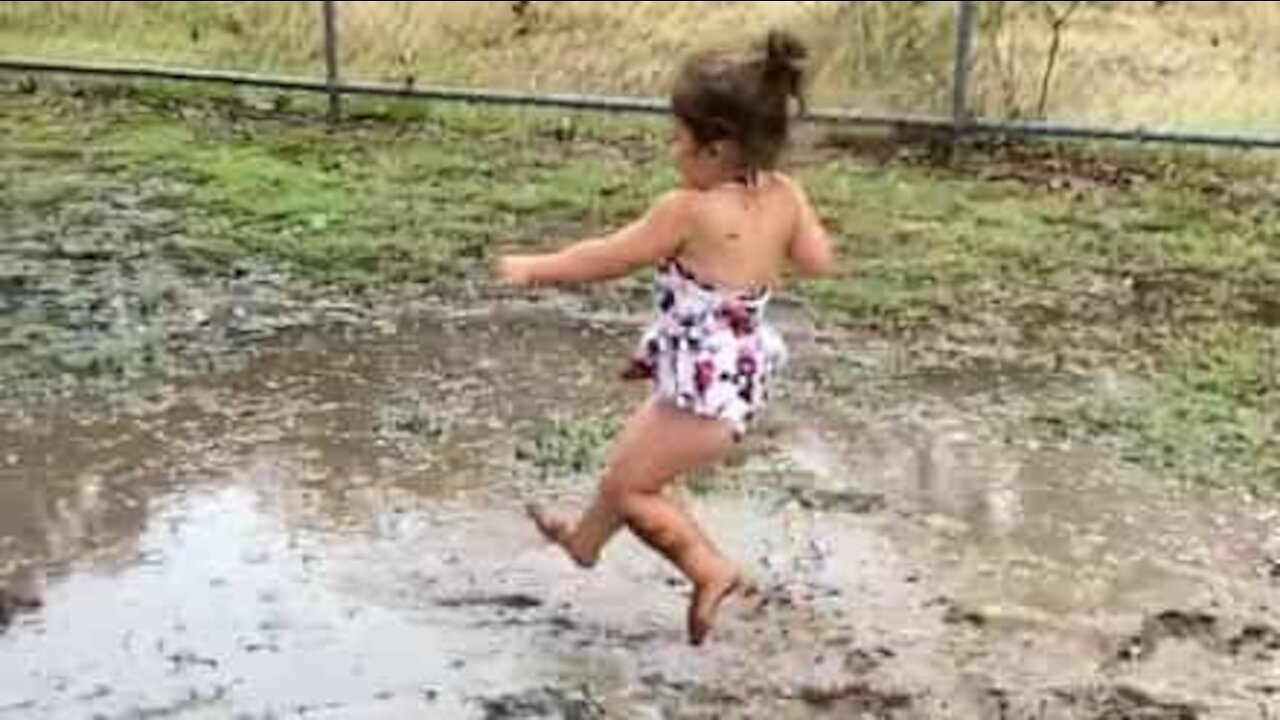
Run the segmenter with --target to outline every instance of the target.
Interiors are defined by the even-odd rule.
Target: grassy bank
[[[488,257],[498,244],[546,246],[614,225],[633,213],[670,181],[662,122],[460,108],[357,104],[353,121],[332,132],[307,112],[281,111],[268,97],[244,103],[112,90],[25,93],[10,85],[0,97],[5,172],[0,190],[4,368],[10,386],[44,372],[115,372],[139,355],[155,355],[199,329],[237,323],[254,309],[241,298],[270,289],[262,304],[310,311],[316,304],[425,286],[465,303],[465,288],[485,285]],[[1012,371],[1072,380],[1072,392],[1036,395],[1014,423],[1041,433],[1109,442],[1130,459],[1175,475],[1280,485],[1278,358],[1280,354],[1280,205],[1274,176],[1150,157],[1128,161],[1022,149],[974,153],[955,168],[935,168],[911,155],[857,138],[817,137],[794,163],[840,241],[840,266],[834,277],[794,287],[827,323],[893,344],[898,372],[983,374]],[[608,288],[618,302],[643,303],[632,280]],[[857,372],[847,368],[847,391],[856,392]]]

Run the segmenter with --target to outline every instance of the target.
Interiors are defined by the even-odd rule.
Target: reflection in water
[[[369,682],[400,693],[414,689],[423,678],[441,678],[446,670],[443,654],[423,650],[443,646],[432,627],[336,591],[325,564],[343,565],[359,561],[344,554],[372,556],[370,548],[336,546],[334,552],[314,553],[307,550],[313,539],[289,533],[279,518],[262,513],[263,497],[247,487],[231,487],[170,498],[154,515],[138,542],[144,561],[115,573],[79,572],[52,588],[35,632],[15,633],[0,653],[0,672],[56,716],[88,697],[95,712],[124,713],[137,708],[165,708],[183,702],[216,704],[234,697],[238,710],[370,703]]]

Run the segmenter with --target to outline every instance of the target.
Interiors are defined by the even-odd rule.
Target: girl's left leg
[[[542,534],[549,540],[561,546],[572,559],[582,567],[589,568],[596,564],[604,547],[624,524],[624,520],[610,501],[607,490],[616,483],[619,476],[636,470],[631,448],[638,445],[647,425],[651,420],[653,400],[648,400],[633,412],[614,442],[597,492],[591,503],[575,524],[569,519],[557,513],[552,513],[536,503],[528,503],[526,510]]]
[[[666,487],[681,474],[719,461],[733,445],[732,429],[724,422],[698,417],[657,400],[651,400],[635,414],[619,440],[595,502],[579,524],[570,530],[567,522],[552,517],[535,508],[531,512],[545,534],[563,546],[577,561],[587,566],[595,562],[601,548],[622,521],[643,541],[673,563],[695,585],[688,612],[689,639],[696,645],[702,641],[708,631],[720,602],[740,584],[737,569],[721,554],[682,507],[662,494]]]

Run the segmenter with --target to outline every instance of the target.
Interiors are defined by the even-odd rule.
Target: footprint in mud
[[[764,633],[779,633],[783,635],[812,631],[816,632],[818,627],[839,627],[840,619],[831,602],[823,602],[839,597],[839,589],[812,582],[791,579],[756,584],[749,593],[737,596],[725,608],[726,617],[747,623],[748,627],[754,628],[757,635]]]
[[[1210,649],[1220,649],[1221,645],[1218,628],[1218,619],[1209,613],[1166,610],[1154,616],[1146,618],[1139,633],[1126,640],[1118,654],[1118,659],[1122,661],[1139,661],[1149,657],[1154,653],[1160,643],[1166,640],[1190,640],[1195,641]]]
[[[844,669],[853,676],[863,676],[871,674],[878,669],[887,661],[895,657],[895,653],[887,647],[879,647],[871,649],[856,648],[847,654],[844,661]]]
[[[507,593],[505,594],[486,594],[466,595],[439,599],[435,602],[439,607],[453,608],[494,607],[515,610],[527,610],[543,606],[543,601],[531,595],[520,593]]]
[[[1271,626],[1259,623],[1245,626],[1238,634],[1229,640],[1228,645],[1231,654],[1235,656],[1248,656],[1260,661],[1270,661],[1280,654],[1280,630]]]
[[[486,616],[491,609],[495,612],[495,617],[474,620],[476,626],[497,627],[546,627],[553,636],[573,636],[580,645],[584,646],[600,643],[613,646],[639,647],[659,640],[663,635],[655,629],[627,630],[589,623],[566,612],[570,609],[565,604],[557,609],[547,608],[543,600],[523,593],[506,593],[502,594],[476,594],[443,598],[435,601],[437,607],[462,610],[483,609]],[[531,612],[546,609],[550,612]]]
[[[1073,710],[1079,711],[1083,717],[1100,718],[1132,718],[1136,720],[1198,720],[1206,715],[1203,708],[1185,703],[1162,701],[1139,688],[1126,685],[1118,685],[1106,687],[1077,688],[1057,691],[1053,694],[1058,702]]]
[[[0,633],[8,628],[18,613],[36,611],[43,606],[43,601],[34,582],[18,580],[11,583],[6,587],[0,587]]]
[[[945,597],[940,597],[929,603],[928,607],[939,607],[943,609],[942,620],[947,625],[980,629],[988,625],[988,618],[982,611],[972,608],[966,607],[953,599]]]
[[[903,692],[879,689],[863,681],[850,681],[831,685],[802,687],[798,693],[798,697],[810,706],[830,711],[839,711],[840,717],[872,717],[879,718],[894,717],[896,713],[909,709],[913,703],[912,695]]]
[[[843,490],[835,491],[799,486],[790,486],[783,490],[784,497],[781,503],[794,502],[805,510],[817,510],[827,512],[864,515],[876,513],[884,510],[887,504],[883,494]]]
[[[1280,651],[1280,629],[1260,622],[1247,624],[1234,634],[1225,629],[1220,619],[1210,613],[1167,610],[1145,620],[1139,633],[1125,641],[1117,656],[1120,662],[1136,662],[1150,657],[1161,643],[1167,640],[1187,640],[1192,641],[1213,652],[1260,661],[1271,661]]]

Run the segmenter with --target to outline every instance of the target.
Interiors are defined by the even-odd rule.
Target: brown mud
[[[757,612],[730,602],[706,646],[688,648],[681,633],[686,587],[670,569],[624,534],[593,572],[581,571],[540,540],[520,509],[530,497],[574,507],[589,495],[603,442],[642,390],[614,381],[634,330],[624,323],[510,308],[462,315],[432,314],[372,333],[293,332],[262,343],[240,367],[162,381],[135,395],[8,403],[0,425],[0,718],[438,718],[855,717],[894,718],[1280,718],[1280,592],[1275,554],[1280,508],[1242,492],[1181,487],[1142,476],[1084,452],[1017,447],[987,439],[963,412],[863,413],[856,394],[836,400],[804,379],[843,359],[792,330],[801,368],[779,387],[770,416],[730,463],[685,489],[708,530],[761,582],[769,602]]]

